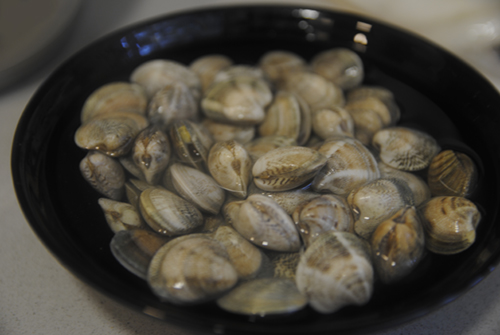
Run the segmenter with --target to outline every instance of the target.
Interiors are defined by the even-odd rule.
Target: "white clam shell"
[[[352,233],[331,231],[320,235],[306,250],[302,255],[298,265],[296,276],[296,283],[298,288],[308,299],[310,306],[320,313],[332,313],[348,305],[365,305],[371,297],[373,290],[373,279],[374,275],[368,248],[361,239]]]
[[[99,198],[98,203],[103,211],[107,223],[111,230],[115,233],[124,230],[128,230],[142,227],[143,223],[140,214],[137,209],[132,204],[118,201],[106,198]]]
[[[255,244],[266,249],[290,252],[299,250],[301,244],[298,232],[290,216],[272,199],[263,195],[258,194],[254,194],[249,196],[246,200],[242,202],[236,217],[232,223],[233,227],[245,238]]]

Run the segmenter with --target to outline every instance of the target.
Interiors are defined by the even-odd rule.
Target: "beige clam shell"
[[[264,54],[259,61],[259,66],[262,70],[268,79],[279,87],[283,87],[283,82],[288,75],[293,72],[297,72],[305,70],[307,67],[306,61],[300,56],[292,52],[281,50],[274,50]]]
[[[245,198],[247,194],[247,189],[251,179],[251,174],[252,160],[242,145],[234,140],[230,140],[231,141],[218,142],[212,146],[208,156],[208,169],[213,178],[217,181],[220,186],[238,198]]]
[[[475,204],[466,198],[453,196],[441,196],[434,197],[420,207],[419,210],[422,216],[422,221],[425,233],[426,247],[430,252],[447,255],[454,254],[464,251],[474,243],[476,235],[476,229],[481,219],[481,214]]]
[[[170,166],[170,175],[172,184],[176,192],[186,200],[189,201],[195,205],[201,210],[213,214],[217,214],[225,200],[225,192],[212,177],[196,169],[177,163]]]
[[[237,216],[232,223],[233,227],[245,238],[256,245],[267,249],[286,252],[298,251],[301,244],[298,232],[290,216],[272,199],[263,195],[257,194],[253,194],[241,203]]]
[[[79,167],[83,177],[95,190],[109,198],[115,200],[120,200],[124,193],[124,187],[126,180],[125,173],[119,162],[115,159],[97,151],[89,151],[85,157],[81,161]]]
[[[327,158],[327,163],[318,173],[314,179],[312,184],[314,191],[328,191],[335,194],[342,195],[346,195],[354,189],[364,184],[380,177],[380,172],[375,158],[371,152],[358,140],[348,137],[332,137],[324,142],[317,150]]]
[[[171,154],[171,147],[169,139],[167,135],[157,127],[153,126],[145,129],[140,132],[135,139],[132,149],[132,158],[135,164],[142,173],[146,182],[153,185],[158,184],[163,174],[169,163]]]
[[[467,154],[450,150],[444,150],[434,157],[429,166],[427,177],[428,185],[433,196],[457,196],[466,197],[470,196],[475,189],[478,181],[478,173],[476,165],[473,161]]]
[[[252,169],[252,173],[256,186],[264,190],[271,191],[281,191],[290,190],[299,186],[312,179],[316,174],[327,162],[327,158],[322,154],[315,150],[306,147],[292,146],[288,146],[275,149],[266,153],[255,162]]]
[[[296,276],[296,283],[298,288],[307,298],[312,308],[323,314],[332,313],[347,305],[365,305],[371,297],[373,290],[374,271],[370,259],[369,249],[363,240],[351,233],[330,231],[319,236],[306,250],[302,255],[298,265]]]
[[[417,171],[428,167],[434,156],[440,152],[440,148],[435,139],[426,133],[414,129],[402,127],[390,127],[381,130],[375,134],[372,141],[372,145],[380,152],[380,159],[385,163],[394,168],[406,171]]]
[[[102,86],[95,90],[86,100],[82,108],[81,115],[81,122],[84,123],[88,121],[97,115],[119,111],[137,113],[141,115],[145,115],[148,102],[148,98],[145,92],[141,85],[125,82],[113,82]]]
[[[287,146],[296,146],[297,142],[292,138],[287,137],[279,135],[269,135],[271,136],[258,137],[247,143],[244,146],[247,151],[251,157],[253,161],[255,161],[266,153],[277,148]]]
[[[311,61],[311,66],[314,72],[324,77],[337,85],[344,90],[352,89],[360,84],[364,78],[364,72],[363,63],[360,57],[352,50],[345,48],[334,48],[318,53]]]
[[[324,140],[334,136],[345,136],[354,137],[355,128],[354,121],[350,113],[342,107],[337,106],[333,106],[327,109],[322,109],[315,111],[312,115],[312,129],[314,133]]]
[[[165,189],[158,187],[145,189],[141,194],[139,200],[139,206],[142,216],[148,225],[156,232],[169,236],[174,236],[186,234],[191,232],[196,228],[203,224],[203,215],[196,207],[184,199]]]
[[[191,234],[173,239],[158,250],[151,261],[148,271],[147,280],[153,292],[163,300],[173,303],[183,305],[203,302],[217,298],[235,286],[238,280],[238,275],[223,245],[215,239],[203,234]]]
[[[201,82],[202,92],[206,92],[212,83],[217,73],[233,64],[232,60],[228,57],[224,55],[218,54],[210,54],[198,58],[193,61],[189,66],[191,70],[197,74]]]
[[[380,224],[374,232],[371,238],[371,245],[372,249],[374,266],[381,280],[386,284],[396,282],[403,278],[407,275],[418,265],[424,254],[425,248],[425,241],[423,228],[417,211],[414,206],[408,206],[399,210],[391,217]]]
[[[103,211],[107,223],[111,230],[115,233],[123,230],[127,230],[139,228],[143,226],[143,222],[141,216],[136,207],[129,203],[122,202],[106,198],[99,198],[98,203]]]
[[[254,139],[256,132],[255,126],[238,126],[219,122],[209,119],[203,119],[202,124],[211,134],[215,142],[221,142],[225,141],[234,140],[242,144],[246,144]]]

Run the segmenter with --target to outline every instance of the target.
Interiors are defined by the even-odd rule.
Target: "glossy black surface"
[[[391,327],[424,315],[452,301],[476,284],[495,268],[500,256],[500,224],[498,216],[500,182],[500,96],[488,82],[458,59],[430,43],[372,20],[319,9],[287,7],[259,6],[255,7],[227,7],[163,17],[116,32],[87,47],[59,67],[38,90],[29,103],[19,123],[13,143],[12,162],[13,179],[19,201],[28,221],[41,240],[59,261],[81,279],[102,292],[136,309],[193,330],[231,334],[249,334],[262,333],[283,334],[356,333]],[[374,296],[366,306],[346,308],[332,315],[321,315],[308,308],[289,317],[271,318],[250,318],[228,314],[212,304],[188,307],[182,307],[160,302],[151,292],[145,283],[126,270],[114,260],[109,249],[112,233],[107,226],[97,202],[99,196],[81,177],[78,166],[85,153],[74,145],[73,136],[79,124],[79,113],[85,99],[93,90],[108,82],[127,79],[132,70],[144,61],[155,58],[168,58],[188,64],[197,57],[210,53],[222,53],[232,58],[236,63],[255,64],[264,52],[274,49],[291,50],[309,59],[321,50],[340,46],[357,50],[364,62],[366,73],[365,83],[381,85],[393,91],[403,114],[401,124],[416,126],[436,137],[444,147],[460,147],[472,154],[481,168],[480,187],[473,199],[484,213],[475,244],[463,253],[453,256],[427,255],[416,271],[401,283],[391,286],[376,284]],[[355,43],[357,33],[365,34],[368,45]]]

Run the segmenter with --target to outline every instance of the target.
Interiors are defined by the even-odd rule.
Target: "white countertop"
[[[11,145],[16,125],[26,104],[39,85],[62,61],[97,38],[129,24],[166,13],[206,6],[234,3],[252,3],[256,1],[178,0],[85,0],[68,41],[53,58],[35,73],[18,84],[0,92],[0,114],[3,119],[0,123],[0,155],[5,158],[0,164],[1,223],[0,245],[0,334],[10,335],[19,334],[74,334],[164,334],[193,335],[187,331],[129,309],[103,295],[79,280],[57,262],[38,239],[26,221],[17,203],[12,184],[10,166]],[[333,8],[347,8],[352,11],[364,12],[421,33],[452,50],[478,68],[499,88],[500,63],[497,70],[493,55],[488,49],[491,43],[496,43],[498,27],[492,15],[500,16],[498,1],[482,1],[466,0],[462,1],[432,0],[432,4],[441,2],[449,8],[429,11],[428,1],[397,1],[371,0],[273,1],[277,3],[302,3]],[[441,309],[404,326],[375,334],[380,335],[412,334],[461,335],[500,334],[500,271],[496,270],[462,297]],[[468,34],[463,35],[459,29],[466,29]],[[405,15],[397,12],[409,8]],[[470,11],[472,3],[476,10]]]

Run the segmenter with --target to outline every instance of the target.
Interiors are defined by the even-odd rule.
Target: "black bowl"
[[[320,9],[286,6],[246,6],[207,9],[162,17],[121,30],[95,42],[61,65],[38,90],[27,106],[20,120],[13,143],[12,162],[13,180],[20,204],[30,225],[50,251],[72,272],[82,280],[115,299],[140,311],[193,330],[231,334],[287,334],[352,333],[395,326],[426,314],[452,301],[482,280],[498,263],[500,252],[500,225],[497,206],[500,196],[500,131],[500,96],[491,84],[467,65],[441,48],[410,34],[367,18]],[[188,64],[197,57],[211,53],[224,53],[240,64],[255,64],[264,52],[276,49],[291,50],[308,60],[318,52],[333,47],[346,47],[357,51],[364,63],[366,72],[365,84],[383,86],[393,91],[402,112],[401,124],[417,126],[431,134],[444,146],[459,147],[472,155],[481,170],[480,186],[473,199],[483,213],[476,241],[468,250],[453,256],[427,255],[416,270],[400,284],[389,286],[377,284],[371,301],[363,307],[347,307],[332,315],[322,315],[308,308],[293,315],[274,318],[237,316],[224,312],[211,303],[188,307],[182,307],[160,302],[151,292],[146,283],[133,275],[115,261],[108,247],[112,236],[96,201],[100,196],[81,177],[78,166],[85,153],[74,144],[73,136],[79,124],[80,109],[87,96],[98,87],[111,81],[127,80],[132,70],[141,63],[154,58],[166,58]]]

